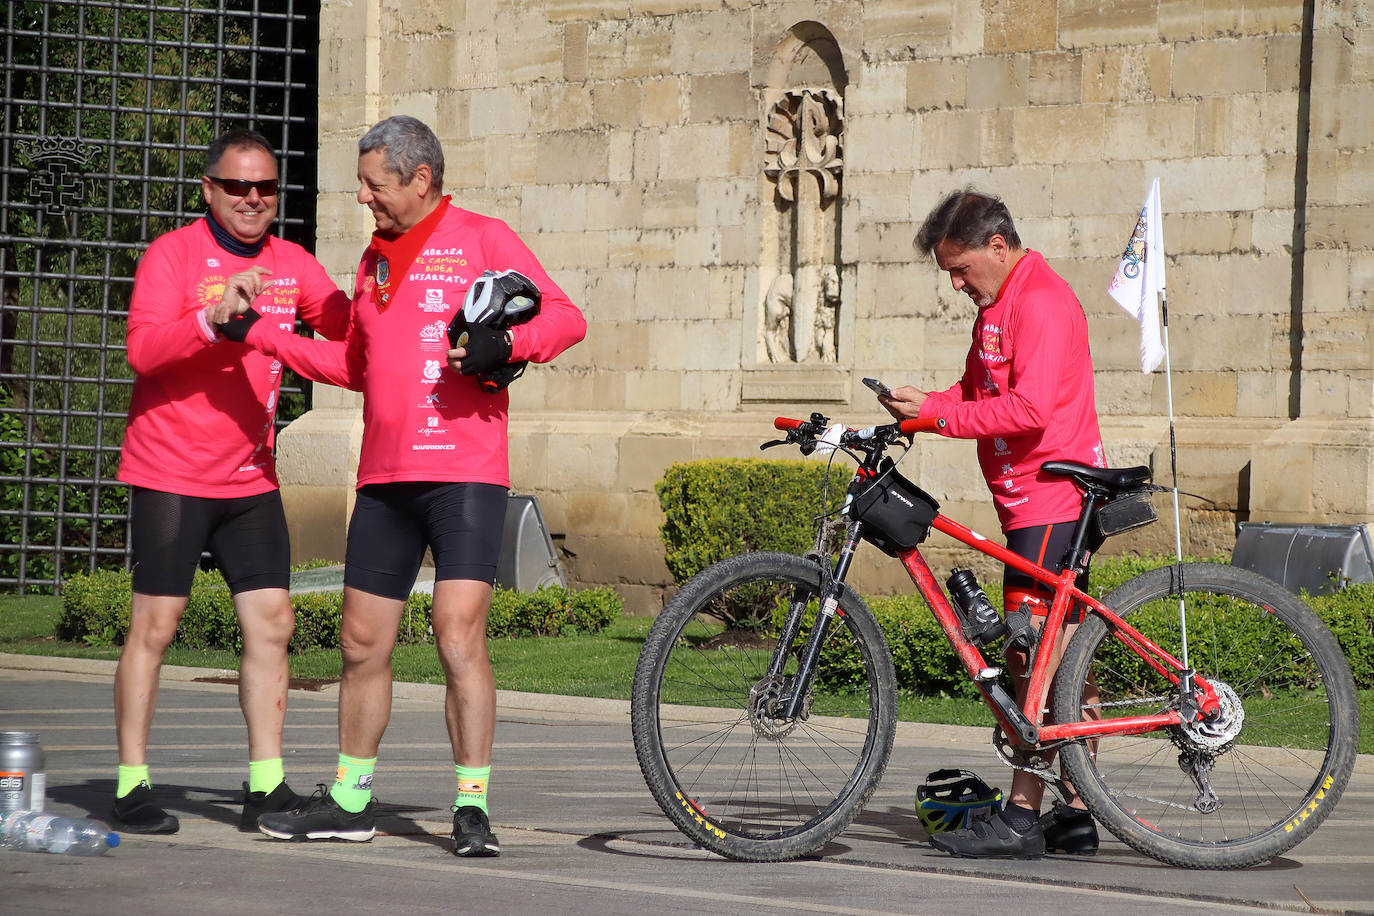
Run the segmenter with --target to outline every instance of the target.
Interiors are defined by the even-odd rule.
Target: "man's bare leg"
[[[442,580],[435,583],[433,623],[439,657],[446,676],[445,713],[455,764],[467,767],[485,767],[490,765],[495,723],[496,693],[486,642],[487,620],[493,589],[487,583],[471,580]]]
[[[130,626],[115,674],[114,697],[119,763],[126,766],[146,766],[147,742],[157,701],[160,667],[189,599],[181,596],[155,596],[133,593],[131,605]]]
[[[338,717],[340,752],[354,758],[375,758],[390,717],[392,697],[392,656],[405,601],[375,595],[346,586],[344,592],[340,641],[343,664],[340,683]]]
[[[185,596],[154,596],[135,592],[132,596],[130,626],[115,674],[114,696],[116,733],[120,768],[111,820],[116,828],[125,832],[162,834],[177,832],[179,821],[157,805],[148,786],[147,745],[158,696],[160,668],[187,603]]]
[[[288,693],[289,673],[288,650],[295,623],[288,591],[277,587],[240,592],[234,600],[243,640],[239,678],[239,703],[247,725],[250,760],[267,760],[282,757],[282,737]]]

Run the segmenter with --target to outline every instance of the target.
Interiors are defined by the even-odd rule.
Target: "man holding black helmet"
[[[447,685],[445,709],[457,780],[454,814],[455,856],[495,856],[500,851],[486,812],[495,717],[495,686],[486,648],[486,630],[509,486],[507,431],[508,391],[482,383],[514,361],[547,362],[585,336],[585,319],[512,230],[501,221],[455,207],[442,191],[444,156],[434,132],[414,118],[399,115],[378,123],[359,141],[358,200],[372,211],[377,229],[357,271],[351,324],[345,344],[282,335],[243,303],[243,316],[221,326],[224,331],[279,359],[309,378],[363,391],[365,426],[359,463],[357,500],[349,527],[341,637],[343,664],[339,703],[339,764],[334,785],[297,810],[263,817],[258,827],[273,838],[369,840],[375,833],[371,786],[378,749],[390,715],[392,652],[404,607],[427,547],[434,553],[435,573],[432,626]],[[471,323],[462,346],[448,346],[447,325],[472,285],[487,270],[516,271],[535,285],[543,303],[536,317],[507,330]]]

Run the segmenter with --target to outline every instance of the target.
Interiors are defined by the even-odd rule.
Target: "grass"
[[[647,618],[622,617],[600,635],[559,638],[518,638],[490,640],[489,648],[498,689],[629,700],[640,647],[652,621]],[[93,647],[57,640],[54,629],[62,606],[57,597],[0,595],[0,652],[116,660],[120,647]],[[917,697],[902,693],[898,714],[903,721],[992,727],[994,719],[980,701],[943,697]],[[442,684],[443,674],[432,646],[400,646],[392,659],[396,681]],[[290,657],[292,678],[336,679],[342,667],[339,651],[320,649]],[[224,650],[199,651],[173,647],[168,653],[166,664],[236,670],[238,655]],[[1362,728],[1359,751],[1374,754],[1374,690],[1358,691]]]

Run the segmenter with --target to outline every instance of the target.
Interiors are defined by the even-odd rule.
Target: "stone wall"
[[[652,486],[671,461],[755,453],[776,415],[821,411],[856,425],[884,419],[859,377],[943,388],[956,379],[974,310],[910,244],[920,220],[942,193],[969,182],[1005,197],[1023,237],[1075,286],[1090,322],[1104,432],[1113,464],[1152,462],[1162,481],[1170,469],[1165,373],[1139,373],[1137,328],[1104,292],[1152,176],[1161,177],[1180,485],[1215,502],[1184,513],[1185,550],[1229,550],[1236,520],[1367,521],[1374,507],[1374,346],[1370,340],[1374,192],[1371,3],[1316,0],[1314,20],[1304,23],[1302,2],[1030,0],[759,0],[357,0],[322,4],[320,256],[345,284],[372,224],[353,198],[357,139],[374,120],[411,113],[435,127],[448,156],[446,186],[460,205],[507,220],[590,319],[589,338],[551,366],[535,368],[511,389],[514,488],[536,494],[578,584],[615,584],[636,611],[653,612],[669,582],[656,532],[660,516]],[[359,436],[355,396],[331,392],[282,436],[281,466],[298,554],[341,553],[349,464]],[[992,533],[997,526],[968,442],[922,441],[903,465],[959,519]],[[816,309],[815,352],[777,353],[765,336],[781,302],[794,321]],[[865,564],[860,587],[896,588],[905,574]],[[1163,525],[1117,547],[1168,549],[1173,533]],[[937,543],[929,553],[938,571],[954,557]]]

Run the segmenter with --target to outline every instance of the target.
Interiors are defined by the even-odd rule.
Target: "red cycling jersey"
[[[537,317],[512,329],[512,361],[547,362],[585,337],[586,323],[581,312],[549,277],[533,254],[504,222],[448,205],[439,204],[447,209],[387,304],[380,306],[371,294],[375,280],[371,255],[366,253],[358,269],[347,341],[339,344],[285,334],[271,322],[260,320],[249,330],[247,341],[267,354],[275,356],[306,377],[364,392],[364,425],[357,484],[415,481],[488,483],[509,487],[507,420],[509,392],[485,393],[474,378],[450,370],[446,363],[446,325],[462,304],[468,287],[486,269],[520,271],[539,287],[543,301]]]
[[[980,310],[974,324],[973,339],[962,378],[951,389],[930,393],[920,408],[919,417],[944,417],[948,422],[942,434],[957,438],[976,438],[979,461],[1004,531],[1077,519],[1081,508],[1081,494],[1072,480],[1040,471],[1043,462],[1066,459],[1105,468],[1106,464],[1095,404],[1093,373],[1085,314],[1070,286],[1052,270],[1039,253],[1028,250],[1012,270],[994,302]]]
[[[326,336],[342,339],[348,324],[348,298],[332,282],[319,262],[299,245],[269,236],[257,257],[234,256],[216,243],[204,218],[156,239],[139,261],[127,321],[127,359],[136,374],[117,479],[133,485],[186,496],[228,498],[257,495],[278,488],[272,452],[281,363],[245,345],[222,340],[206,322],[205,309],[221,300],[228,277],[255,265],[272,272],[271,285],[258,301],[264,320],[290,334],[297,315]]]

